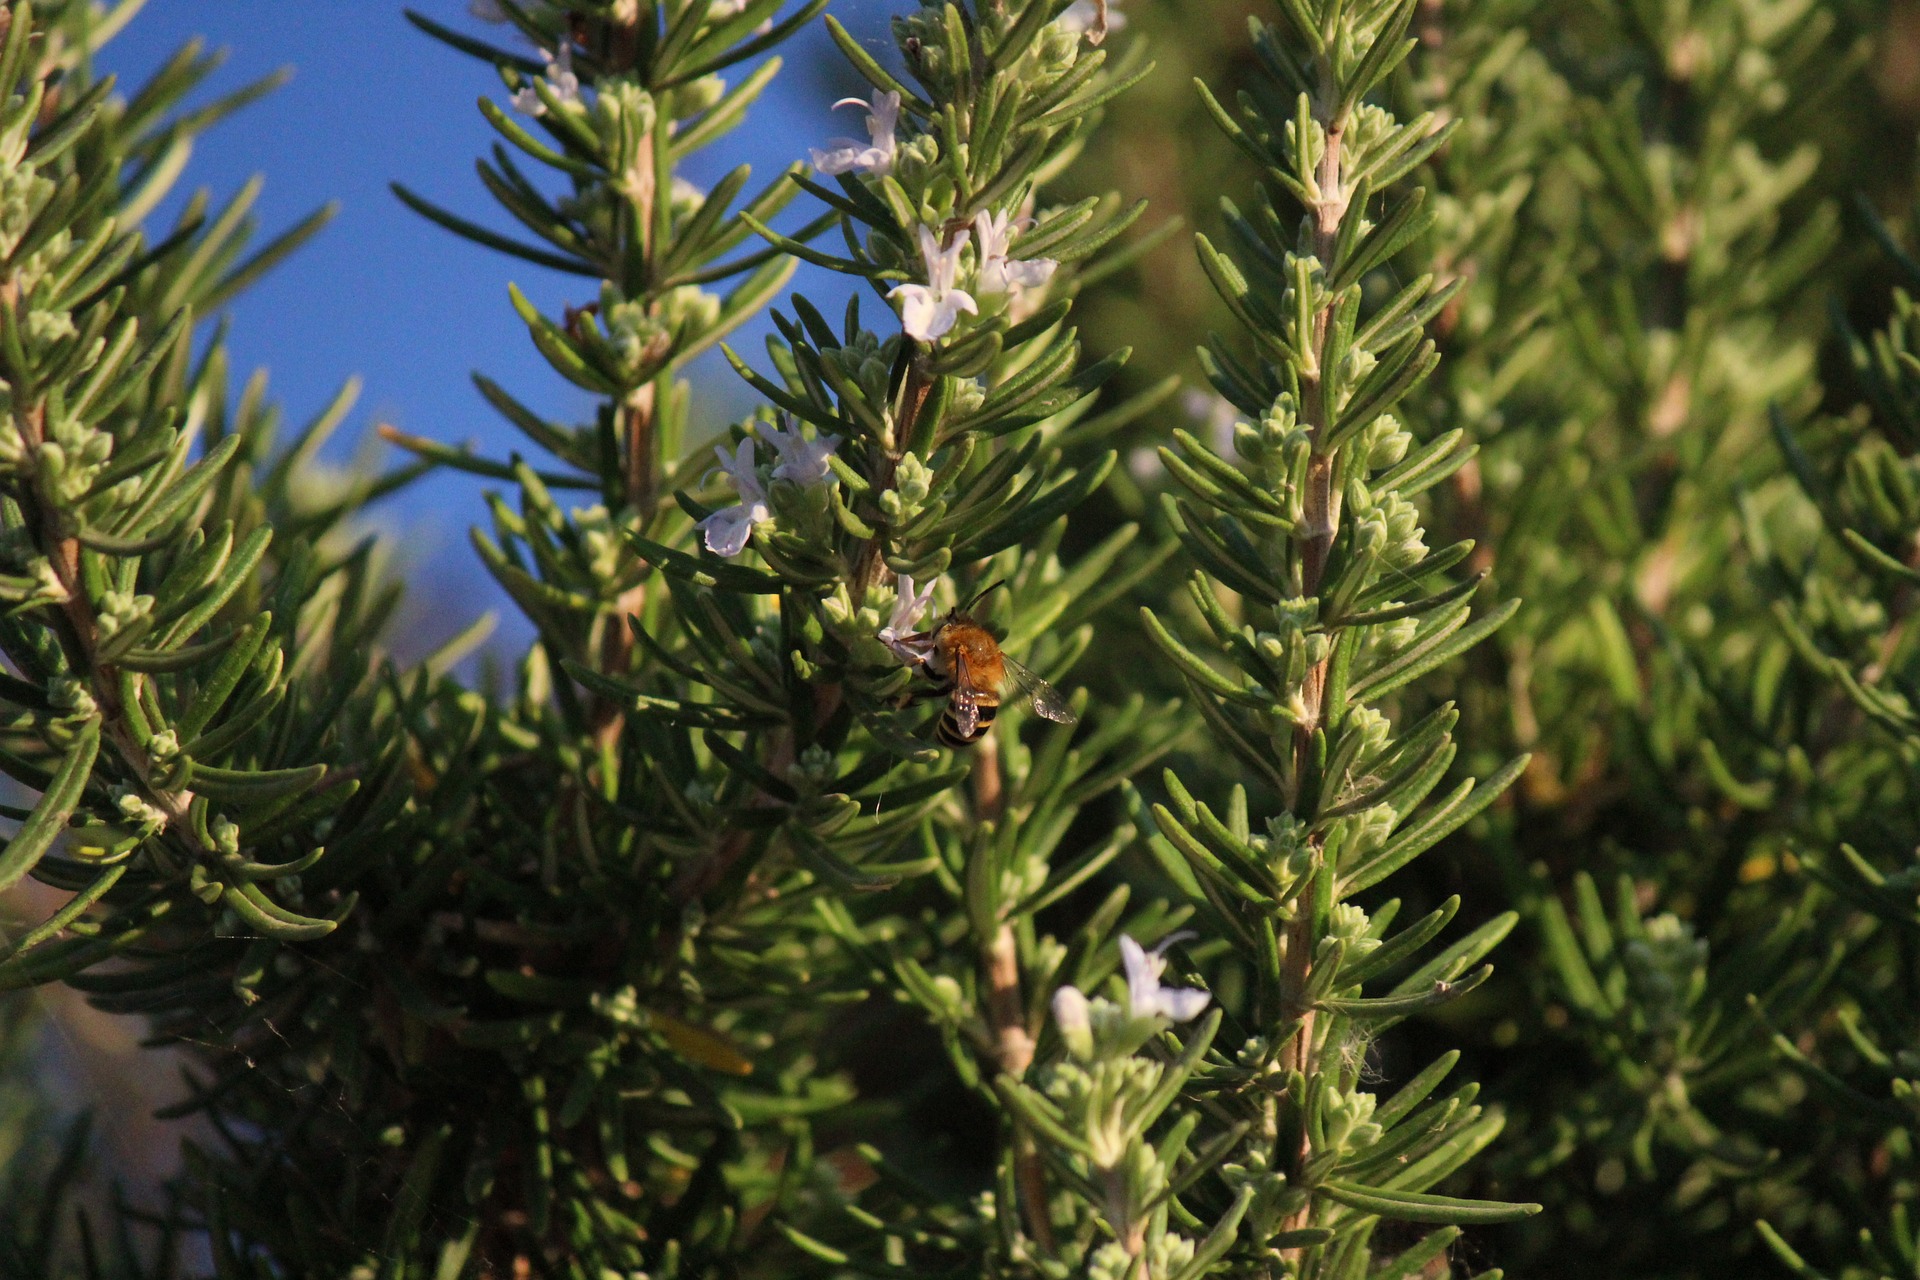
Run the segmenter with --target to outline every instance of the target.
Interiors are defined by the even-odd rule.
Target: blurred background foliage
[[[1516,908],[1523,916],[1489,984],[1378,1047],[1380,1074],[1456,1046],[1508,1128],[1457,1190],[1542,1201],[1546,1212],[1519,1224],[1475,1229],[1455,1250],[1460,1266],[1526,1276],[1916,1275],[1913,1076],[1920,1075],[1914,866],[1920,839],[1920,669],[1913,627],[1920,539],[1914,142],[1920,130],[1920,5],[1872,0],[1423,0],[1395,105],[1461,122],[1423,177],[1440,202],[1427,256],[1469,287],[1433,326],[1445,362],[1402,414],[1422,439],[1458,425],[1481,443],[1479,459],[1431,499],[1434,544],[1472,537],[1490,599],[1521,598],[1518,617],[1435,686],[1462,706],[1460,773],[1485,775],[1522,750],[1533,764],[1506,798],[1392,886],[1415,915],[1458,892],[1467,926]],[[1242,1],[1112,0],[1156,67],[1115,103],[1060,190],[1067,198],[1111,189],[1152,202],[1134,237],[1170,232],[1130,269],[1087,285],[1077,302],[1091,357],[1134,349],[1108,396],[1166,395],[1112,440],[1124,462],[1071,523],[1062,556],[1093,545],[1124,518],[1166,541],[1155,448],[1178,425],[1220,440],[1233,417],[1205,385],[1193,349],[1227,318],[1194,259],[1188,230],[1217,231],[1222,193],[1241,198],[1251,177],[1194,92],[1196,76],[1225,96],[1253,82]],[[138,1166],[179,1137],[160,1127],[145,1153],[71,1127],[75,1091],[48,1087],[48,1063],[72,1073],[71,1033],[34,1030],[43,1008],[70,995],[6,996],[0,1135],[10,1220],[38,1224],[0,1245],[0,1276],[45,1275],[60,1224],[34,1217],[45,1192],[90,1157],[96,1204],[120,1181],[159,1206],[163,1179]],[[851,1015],[835,1063],[907,1125],[918,1175],[947,1189],[985,1185],[980,1111],[950,1079],[936,1039],[890,1009]],[[1180,613],[1179,572],[1167,568],[1095,622],[1102,660],[1078,669],[1098,700],[1174,697],[1180,685],[1138,634],[1138,603]],[[1119,882],[1153,885],[1151,860],[1130,852],[1058,909],[1083,915]],[[94,1135],[135,1124],[152,1102],[90,1090]],[[1189,737],[1172,754],[1181,776],[1229,783],[1227,758]],[[841,73],[824,62],[792,71],[828,93]],[[886,15],[865,9],[857,35],[877,38]],[[157,1069],[143,1054],[122,1068],[143,1081]]]
[[[1471,283],[1433,328],[1446,358],[1407,416],[1424,435],[1463,426],[1483,445],[1478,461],[1435,498],[1434,545],[1470,536],[1492,593],[1524,601],[1517,619],[1458,665],[1449,695],[1463,705],[1461,773],[1488,773],[1516,749],[1534,753],[1528,773],[1491,815],[1392,886],[1417,912],[1457,891],[1474,921],[1517,906],[1526,916],[1487,986],[1382,1051],[1385,1066],[1454,1044],[1510,1126],[1464,1194],[1524,1196],[1548,1207],[1526,1222],[1477,1232],[1460,1259],[1526,1276],[1911,1275],[1909,1148],[1883,1078],[1833,1089],[1822,1049],[1866,1068],[1850,1037],[1866,1010],[1905,1009],[1911,945],[1833,882],[1867,873],[1846,864],[1810,880],[1847,846],[1890,877],[1915,856],[1919,755],[1837,687],[1810,652],[1837,630],[1883,657],[1859,663],[1896,701],[1914,696],[1909,585],[1836,552],[1819,515],[1855,510],[1819,494],[1857,474],[1896,358],[1874,333],[1893,313],[1897,272],[1872,215],[1900,228],[1913,204],[1915,127],[1920,124],[1920,7],[1716,0],[1588,4],[1556,0],[1431,0],[1415,23],[1420,42],[1396,100],[1461,122],[1425,177],[1440,196],[1432,257]],[[1237,192],[1236,159],[1189,89],[1193,75],[1229,88],[1248,82],[1241,5],[1132,5],[1129,21],[1154,44],[1157,73],[1115,108],[1082,173],[1154,198],[1154,215],[1213,231],[1221,192]],[[1217,302],[1177,236],[1136,274],[1086,298],[1089,331],[1137,346],[1126,379],[1178,373],[1189,390],[1172,407],[1217,424],[1187,344],[1160,338],[1218,325]],[[1876,544],[1913,556],[1913,508],[1882,502]],[[1771,1253],[1752,1225],[1770,1217],[1800,1252]],[[1884,451],[1911,477],[1915,450],[1896,428]],[[1107,497],[1127,512],[1145,508],[1121,480]],[[1135,444],[1152,444],[1172,414],[1141,424]]]

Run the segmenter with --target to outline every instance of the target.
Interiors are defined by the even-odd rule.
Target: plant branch
[[[1340,497],[1333,485],[1334,458],[1321,447],[1332,426],[1335,412],[1330,387],[1338,371],[1326,367],[1336,300],[1330,296],[1312,315],[1312,365],[1304,374],[1304,406],[1312,448],[1305,479],[1300,569],[1302,596],[1310,598],[1318,593],[1340,521]],[[1279,1058],[1282,1070],[1310,1075],[1314,1067],[1315,1012],[1303,998],[1310,978],[1316,923],[1309,903],[1298,903],[1285,935],[1282,976],[1283,1015],[1296,1025]],[[1340,155],[1345,118],[1319,117],[1320,104],[1336,102],[1338,96],[1328,83],[1316,102],[1316,115],[1325,132],[1325,145],[1315,176],[1315,198],[1310,209],[1314,225],[1314,250],[1324,272],[1331,273],[1342,223],[1348,212],[1350,194],[1344,189]],[[1293,731],[1293,771],[1296,813],[1310,819],[1319,799],[1304,788],[1317,738],[1326,728],[1325,702],[1330,656],[1309,667],[1301,693],[1304,713]],[[1300,1126],[1297,1147],[1286,1156],[1297,1177],[1312,1153],[1305,1124]],[[1282,1229],[1291,1230],[1307,1226],[1312,1210],[1311,1198],[1291,1214]],[[1309,875],[1325,874],[1317,836]],[[1284,1251],[1297,1260],[1300,1249]]]

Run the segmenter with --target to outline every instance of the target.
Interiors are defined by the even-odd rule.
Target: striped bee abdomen
[[[971,735],[963,735],[957,709],[951,703],[944,709],[936,729],[936,735],[943,744],[955,747],[970,745],[978,740],[988,732],[997,714],[998,705],[981,702],[976,707],[977,719]]]

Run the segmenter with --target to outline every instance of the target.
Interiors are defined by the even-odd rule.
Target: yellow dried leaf
[[[712,1069],[740,1076],[751,1075],[752,1064],[726,1037],[713,1030],[697,1027],[659,1011],[649,1011],[650,1024],[675,1052],[687,1060]]]

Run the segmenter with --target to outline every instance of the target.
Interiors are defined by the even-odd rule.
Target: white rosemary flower
[[[1011,295],[1023,289],[1045,285],[1059,264],[1053,259],[1012,260],[1008,256],[1015,226],[1010,214],[1004,212],[996,214],[983,210],[975,215],[973,225],[979,256],[979,264],[976,271],[976,290],[983,295]]]
[[[904,646],[902,642],[914,632],[919,620],[930,606],[939,579],[931,580],[923,590],[916,592],[915,580],[909,575],[900,575],[896,582],[896,598],[887,624],[879,630],[877,637],[905,661],[916,662],[923,660],[924,655]]]
[[[555,98],[562,102],[573,103],[580,100],[580,81],[572,69],[570,45],[562,41],[555,54],[546,55],[546,69],[543,77]],[[532,83],[528,83],[512,95],[511,105],[524,114],[537,117],[546,114],[546,105]]]
[[[903,329],[908,335],[920,341],[934,341],[951,331],[961,310],[977,316],[979,307],[971,294],[955,287],[960,255],[968,243],[968,232],[961,231],[952,244],[943,250],[933,231],[923,225],[917,228],[920,252],[927,276],[927,284],[901,284],[888,294],[889,300],[898,300]]]
[[[883,176],[891,171],[897,152],[896,132],[902,97],[896,92],[881,93],[876,91],[867,102],[854,96],[833,103],[834,110],[850,105],[868,108],[867,123],[869,143],[864,145],[856,139],[841,137],[830,139],[825,148],[810,148],[812,165],[819,173],[833,175],[862,170]]]
[[[1186,935],[1176,934],[1164,940],[1149,953],[1130,937],[1122,935],[1120,945],[1128,988],[1131,1012],[1136,1017],[1164,1017],[1174,1022],[1186,1022],[1199,1015],[1211,1000],[1210,993],[1200,989],[1164,987],[1159,981],[1167,963],[1163,953],[1165,948]]]
[[[831,470],[828,460],[841,442],[841,437],[831,434],[810,440],[803,436],[797,424],[789,421],[784,425],[761,431],[762,436],[775,448],[781,460],[772,470],[772,478],[804,485],[818,484],[825,481]]]
[[[1075,0],[1056,21],[1062,29],[1071,33],[1086,35],[1091,43],[1099,44],[1107,33],[1123,29],[1128,21],[1126,15],[1117,9],[1119,0],[1107,0],[1104,6],[1093,0]]]
[[[754,441],[749,439],[741,441],[734,454],[729,455],[723,446],[714,446],[722,471],[731,479],[740,498],[737,504],[712,513],[699,523],[707,549],[724,557],[737,556],[744,550],[755,524],[772,518],[766,494],[756,472]]]

